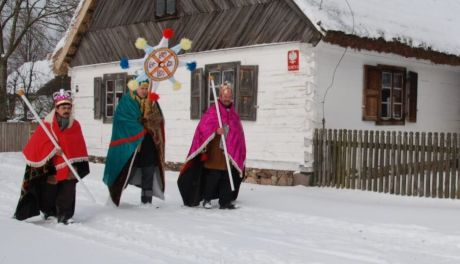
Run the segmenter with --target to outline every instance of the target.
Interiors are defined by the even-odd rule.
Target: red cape
[[[50,159],[57,170],[56,178],[58,181],[66,180],[70,170],[64,160],[61,156],[55,155],[57,150],[40,125],[34,133],[25,147],[23,153],[27,164],[32,167],[40,167],[45,165]],[[79,122],[71,118],[69,125],[63,132],[59,128],[54,110],[43,120],[47,129],[53,136],[70,162],[73,163],[83,161],[88,161],[88,156],[85,142]]]

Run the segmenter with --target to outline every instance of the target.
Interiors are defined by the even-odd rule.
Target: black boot
[[[141,196],[141,202],[144,204],[151,204],[152,202],[152,196]]]

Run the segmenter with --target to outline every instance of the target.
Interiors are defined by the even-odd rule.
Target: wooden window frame
[[[364,65],[363,109],[362,117],[363,121],[375,121],[376,125],[405,125],[405,122],[416,122],[417,84],[417,73],[409,72],[409,76],[406,68],[396,66],[379,64],[376,66],[368,65]],[[388,103],[389,117],[383,117],[382,114],[383,105],[385,104],[382,100],[384,95]],[[395,106],[400,104],[400,118],[395,117],[396,110]],[[399,87],[395,87],[397,74],[400,78]],[[389,91],[384,89],[385,81],[391,86],[386,86]],[[384,78],[386,74],[391,74],[390,78]],[[396,104],[395,98],[401,99]],[[396,96],[399,90],[400,96]]]
[[[102,103],[101,108],[101,116],[104,123],[112,123],[116,108],[118,104],[118,101],[123,95],[127,90],[127,77],[128,79],[127,73],[114,73],[112,74],[104,74],[102,79],[101,100]],[[113,107],[112,111],[112,115],[107,116],[107,108],[108,104],[107,102],[108,84],[113,81],[113,96],[112,100],[114,100],[109,104]],[[117,90],[117,83],[123,87],[121,92]],[[116,95],[119,94],[119,96]]]
[[[212,97],[211,85],[209,79],[211,73],[219,72],[215,78],[216,91],[217,95],[221,82],[226,81],[225,72],[233,72],[232,77],[230,83],[233,90],[233,103],[236,111],[240,116],[241,120],[250,121],[256,121],[257,117],[257,103],[258,81],[258,65],[241,65],[241,61],[234,61],[232,62],[226,62],[210,64],[205,65],[204,68],[199,68],[191,73],[191,100],[190,119],[199,119],[204,111],[206,111],[213,102]]]
[[[202,111],[206,110],[214,101],[210,101],[211,95],[211,85],[209,79],[210,73],[215,72],[219,72],[220,74],[221,80],[217,81],[215,79],[216,92],[216,96],[219,96],[219,89],[220,85],[223,80],[223,73],[226,71],[234,71],[234,83],[230,83],[233,90],[233,100],[235,109],[237,109],[237,102],[239,87],[237,80],[239,80],[239,70],[241,62],[237,61],[235,62],[227,62],[223,63],[209,64],[205,65],[205,79],[207,80],[205,84],[205,90],[204,94],[206,99],[205,104],[204,103],[206,109],[202,109]]]
[[[380,65],[380,64],[376,66],[380,69],[381,78],[380,81],[380,85],[378,101],[378,118],[376,122],[377,125],[405,125],[406,95],[406,88],[405,90],[406,82],[406,75],[407,73],[406,68],[388,65]],[[392,85],[390,95],[392,98],[395,90],[394,83],[394,76],[397,74],[401,74],[402,79],[401,88],[401,115],[400,119],[394,118],[394,102],[390,97],[391,103],[390,107],[391,117],[389,118],[383,118],[381,114],[383,85],[383,73],[392,73]]]

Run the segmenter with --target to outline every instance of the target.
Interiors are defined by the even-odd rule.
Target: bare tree
[[[52,108],[52,95],[37,95],[37,91],[45,84],[52,79],[54,75],[51,70],[51,66],[48,60],[43,60],[41,61],[32,61],[24,64],[8,76],[7,91],[10,96],[8,111],[9,109],[9,117],[13,119],[20,119],[26,121],[31,118],[29,111],[24,102],[14,95],[19,89],[23,90],[36,111],[41,116],[46,115]]]
[[[7,78],[9,71],[8,69],[10,60],[16,55],[21,44],[32,39],[37,38],[37,34],[45,34],[44,38],[46,41],[46,31],[36,30],[33,35],[34,29],[44,28],[62,32],[64,28],[60,21],[63,16],[67,16],[75,9],[76,1],[58,0],[0,0],[0,10],[1,14],[0,25],[1,29],[0,46],[0,122],[5,121],[8,117],[7,100],[8,102],[7,87]],[[39,52],[39,50],[29,50],[29,54],[25,56],[33,56],[33,52]]]

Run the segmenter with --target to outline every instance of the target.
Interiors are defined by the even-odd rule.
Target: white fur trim
[[[185,163],[186,163],[194,158],[200,153],[201,153],[204,148],[209,144],[209,142],[213,140],[216,134],[215,131],[201,146],[186,159]],[[243,177],[242,170],[232,158],[230,154],[229,156],[228,154],[229,160],[239,173],[240,178],[242,178]]]
[[[72,164],[78,162],[84,161],[88,161],[89,160],[88,157],[77,157],[75,158],[69,159],[69,162]],[[61,169],[67,166],[68,165],[64,162],[63,161],[62,163],[55,165],[56,170]]]
[[[36,162],[31,161],[26,158],[24,154],[24,157],[27,165],[28,165],[35,168],[41,167],[45,165],[56,153],[57,149],[55,147],[45,158],[40,161]]]
[[[195,157],[200,153],[201,153],[203,149],[207,146],[212,139],[214,139],[216,133],[214,132],[198,149],[194,152],[188,156],[185,162],[186,163],[191,160]]]

